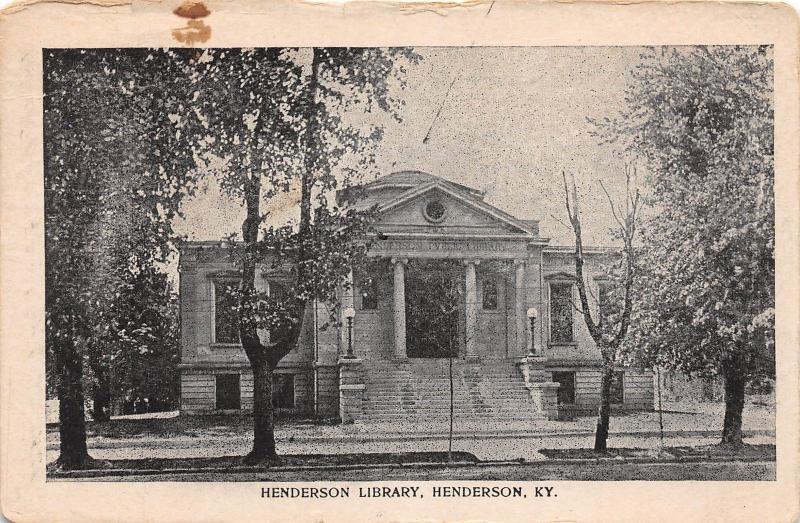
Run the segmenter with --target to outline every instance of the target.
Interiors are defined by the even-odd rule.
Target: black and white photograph
[[[322,484],[313,492],[320,497],[419,497],[416,486],[371,489],[371,481],[448,481],[433,497],[522,497],[523,487],[491,487],[473,480],[774,481],[776,471],[776,343],[774,46],[767,42],[744,45],[157,48],[42,48],[45,296],[46,480],[50,481],[265,482],[266,497],[296,496],[291,482],[359,481],[360,488]]]

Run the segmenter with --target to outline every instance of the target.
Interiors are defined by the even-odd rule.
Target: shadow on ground
[[[756,445],[745,444],[740,446],[708,445],[697,446],[665,447],[661,449],[621,448],[611,448],[604,452],[591,449],[580,448],[540,449],[540,453],[549,459],[562,460],[621,459],[636,459],[640,458],[685,460],[694,459],[708,459],[738,461],[776,461],[776,449],[775,445],[762,444]]]

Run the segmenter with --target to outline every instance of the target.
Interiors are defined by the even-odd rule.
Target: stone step
[[[364,419],[378,421],[419,420],[423,422],[436,422],[449,419],[451,406],[451,382],[449,364],[446,360],[414,360],[406,363],[380,362],[367,362],[364,367],[364,376],[366,387],[364,394]],[[467,363],[462,360],[454,360],[452,371],[452,407],[455,417],[467,418],[475,420],[531,420],[544,419],[544,415],[537,411],[524,384],[524,378],[515,363],[506,361],[494,361],[477,363]]]

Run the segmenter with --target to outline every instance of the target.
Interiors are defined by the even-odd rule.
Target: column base
[[[465,361],[472,363],[477,363],[481,361],[481,360],[480,356],[476,355],[469,355],[465,357]]]
[[[357,358],[339,358],[339,396],[340,418],[343,423],[352,423],[360,421],[363,415],[363,397],[366,387],[362,367],[362,360]]]
[[[540,411],[545,414],[548,420],[557,420],[559,417],[557,399],[557,394],[560,384],[552,382],[539,382],[531,384],[529,390],[532,399]]]

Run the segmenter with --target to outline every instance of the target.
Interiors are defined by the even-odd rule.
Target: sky
[[[575,175],[579,190],[587,245],[610,244],[609,228],[614,224],[608,202],[598,180],[602,180],[615,199],[623,195],[625,160],[612,145],[601,145],[598,138],[590,134],[595,127],[588,120],[616,116],[624,107],[624,94],[633,68],[638,64],[642,47],[452,47],[415,49],[423,57],[419,64],[409,66],[406,88],[393,85],[393,93],[405,102],[401,111],[402,123],[378,116],[369,116],[384,124],[385,135],[377,150],[374,173],[386,174],[400,170],[416,169],[485,191],[487,202],[521,219],[540,219],[541,236],[551,238],[551,244],[564,245],[574,243],[563,202],[562,171]],[[175,224],[178,232],[196,240],[217,240],[239,230],[244,213],[240,204],[221,194],[212,180],[207,190],[184,205],[185,219]],[[297,217],[291,198],[282,198],[273,204],[273,220],[280,221]],[[368,116],[352,114],[353,122]],[[423,141],[430,128],[429,141]]]

